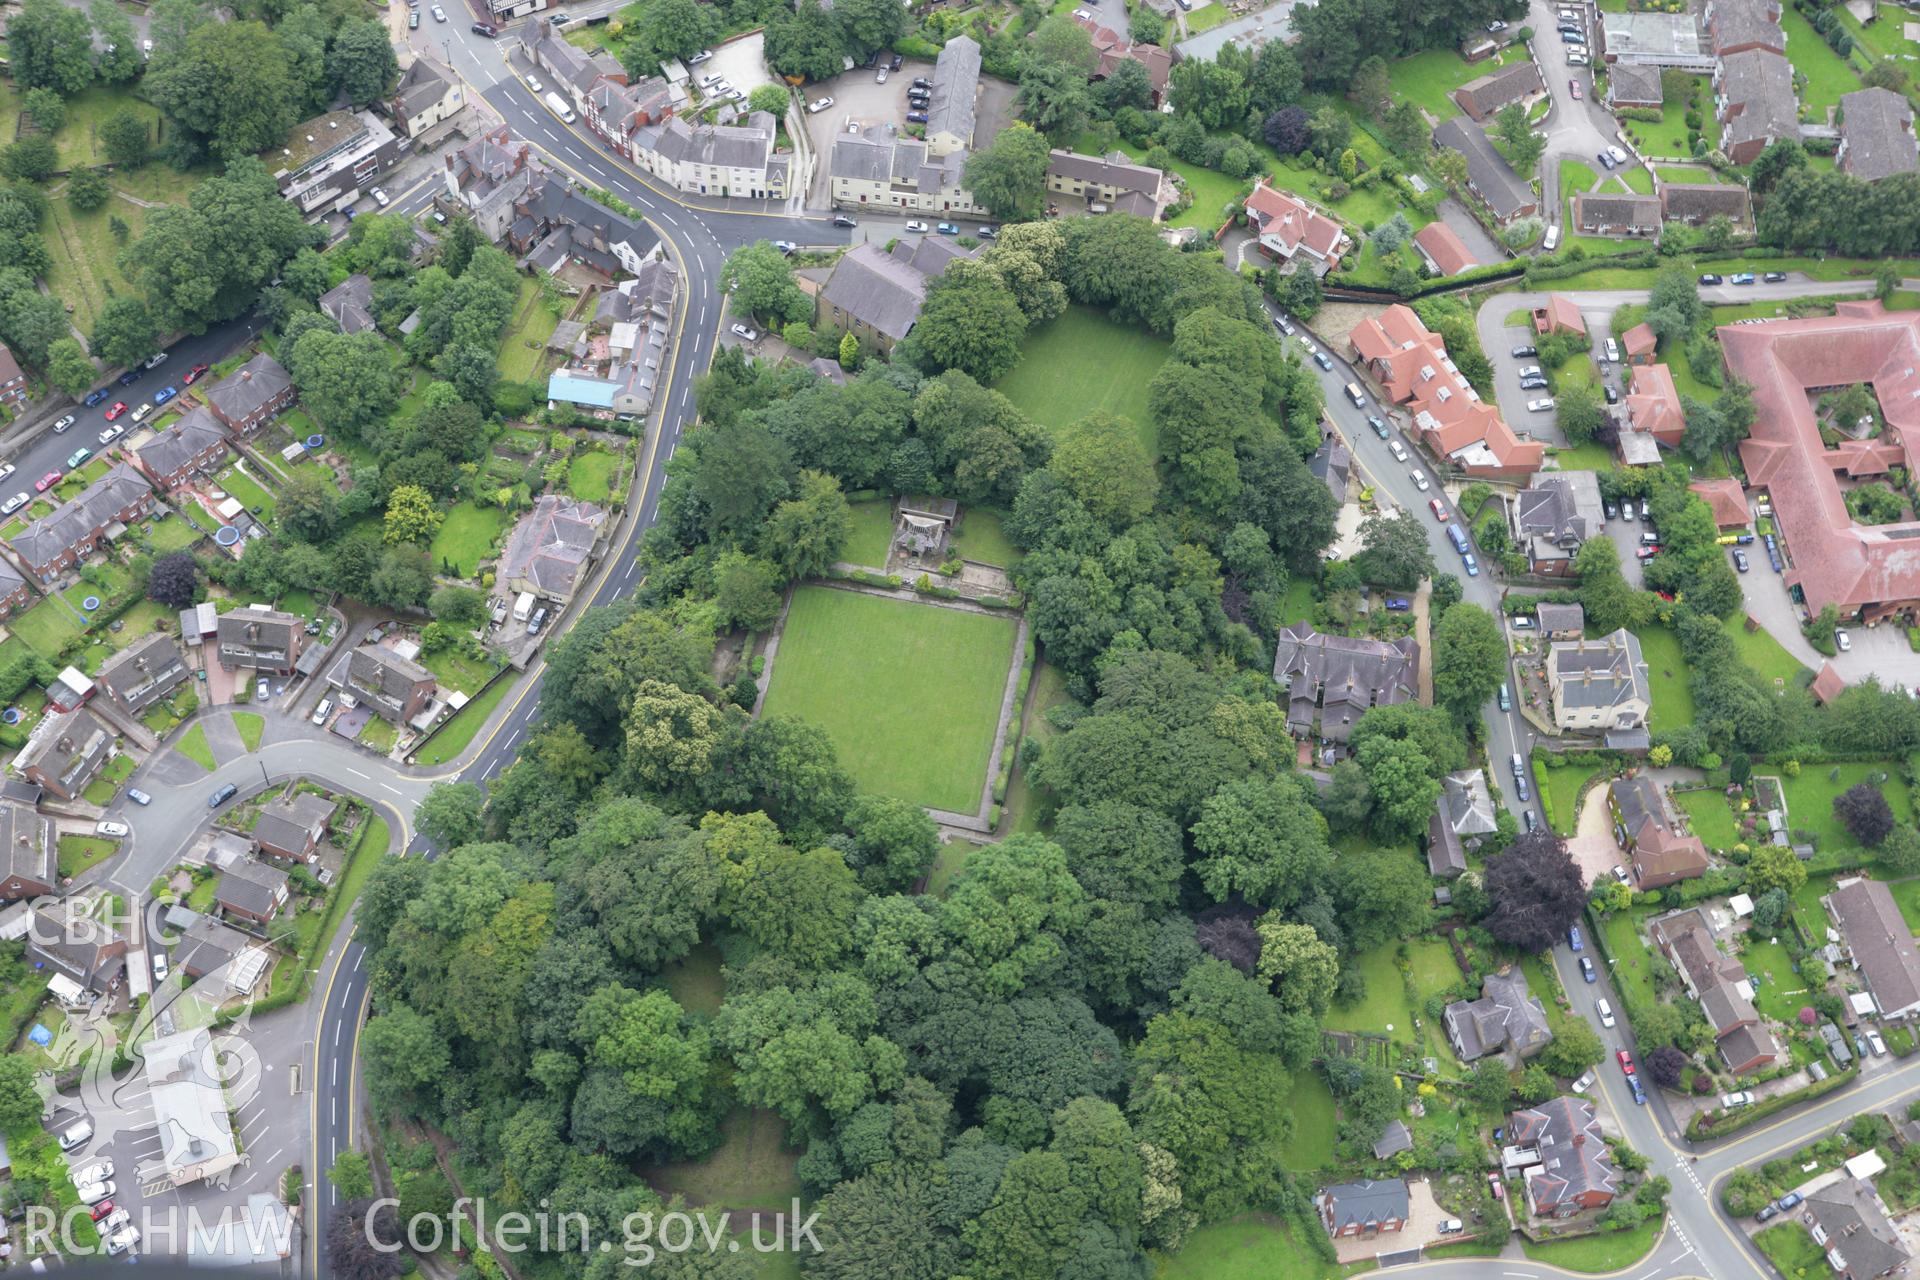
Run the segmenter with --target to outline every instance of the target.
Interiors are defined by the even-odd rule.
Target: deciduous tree
[[[1544,826],[1517,839],[1507,851],[1488,860],[1484,881],[1492,906],[1483,923],[1496,939],[1530,953],[1541,953],[1553,945],[1578,918],[1587,898],[1579,868],[1568,853],[1565,840]]]
[[[1046,137],[1024,123],[1015,122],[999,133],[987,147],[969,154],[964,171],[968,190],[997,217],[1009,220],[1029,221],[1043,211],[1046,201],[1046,173],[1050,149]]]

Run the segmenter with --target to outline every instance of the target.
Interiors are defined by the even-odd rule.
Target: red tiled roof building
[[[1520,440],[1494,407],[1484,402],[1455,367],[1440,336],[1428,330],[1409,307],[1397,303],[1356,326],[1349,335],[1353,349],[1384,387],[1390,400],[1409,406],[1416,431],[1427,445],[1472,476],[1521,478],[1538,470],[1544,461],[1544,444]]]

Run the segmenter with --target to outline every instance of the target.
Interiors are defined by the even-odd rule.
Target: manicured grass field
[[[1648,626],[1638,631],[1643,657],[1648,665],[1652,699],[1649,728],[1655,733],[1671,731],[1693,723],[1694,707],[1690,686],[1690,672],[1680,650],[1678,639],[1670,629],[1663,626]]]
[[[1789,1022],[1808,1001],[1813,993],[1807,990],[1805,982],[1793,968],[1793,962],[1784,946],[1776,942],[1759,940],[1751,934],[1742,961],[1748,972],[1762,980],[1755,993],[1754,1003],[1763,1015],[1782,1022]]]
[[[620,466],[617,454],[602,450],[577,452],[569,461],[567,489],[575,499],[601,504],[608,502],[612,494],[612,481]]]
[[[1655,1219],[1625,1231],[1606,1232],[1553,1243],[1538,1244],[1521,1239],[1526,1255],[1536,1261],[1569,1271],[1594,1274],[1618,1271],[1649,1253],[1660,1233],[1663,1221]]]
[[[1189,35],[1195,35],[1206,31],[1227,21],[1234,16],[1223,4],[1215,2],[1198,9],[1186,18],[1186,24]]]
[[[517,381],[525,381],[533,376],[541,359],[543,345],[557,326],[558,316],[544,304],[538,284],[530,278],[522,281],[514,315],[502,340],[498,366],[502,377]]]
[[[1633,192],[1645,195],[1654,194],[1654,177],[1643,165],[1631,164],[1616,172],[1615,178]]]
[[[237,463],[217,474],[216,482],[229,496],[239,500],[247,509],[270,523],[276,503],[272,495],[251,475],[241,469],[241,465]]]
[[[469,657],[466,653],[452,646],[421,654],[418,660],[433,673],[443,687],[471,695],[485,684],[496,668],[487,662]]]
[[[703,1160],[660,1165],[651,1171],[647,1180],[665,1196],[683,1194],[692,1206],[712,1205],[737,1211],[752,1209],[777,1211],[801,1193],[796,1171],[799,1151],[786,1148],[786,1124],[772,1111],[735,1107],[722,1119],[722,1145]]]
[[[1684,791],[1674,798],[1678,805],[1688,816],[1692,832],[1696,835],[1711,849],[1726,850],[1739,841],[1735,816],[1724,795],[1714,790]]]
[[[196,722],[175,744],[175,750],[211,773],[216,765],[205,735],[204,726]]]
[[[1655,173],[1662,184],[1710,185],[1735,185],[1710,167],[1674,166],[1656,166]]]
[[[1413,1014],[1408,1004],[1404,987],[1396,962],[1394,944],[1387,944],[1357,955],[1343,967],[1358,969],[1366,978],[1365,998],[1350,1006],[1333,1005],[1322,1023],[1328,1029],[1386,1034],[1389,1026],[1393,1028],[1392,1034],[1404,1036],[1410,1033]]]
[[[1833,815],[1833,799],[1853,785],[1867,780],[1869,774],[1884,772],[1890,775],[1879,786],[1897,818],[1908,821],[1912,813],[1908,787],[1900,776],[1897,762],[1875,763],[1868,762],[1836,765],[1805,765],[1799,778],[1783,778],[1788,808],[1788,822],[1791,829],[1814,832],[1818,851],[1856,847],[1856,842]],[[1830,777],[1837,771],[1837,779]]]
[[[1652,980],[1649,950],[1635,928],[1634,920],[1630,915],[1616,913],[1603,918],[1602,928],[1610,954],[1615,962],[1612,966],[1612,980],[1630,1010],[1649,1008],[1658,1000]]]
[[[58,601],[49,598],[13,619],[10,625],[12,633],[36,653],[50,661],[57,659],[63,646],[82,632],[81,624],[71,611]]]
[[[899,796],[915,803],[962,812],[978,809],[1011,658],[1015,629],[1012,620],[822,587],[807,587],[794,596],[779,643],[764,713],[794,715],[824,730],[837,746],[841,760],[861,790]]]
[[[235,726],[248,752],[253,753],[257,750],[264,731],[264,718],[257,714],[248,712],[234,712],[232,718]]]
[[[893,522],[891,500],[875,499],[850,504],[852,519],[852,533],[840,551],[842,561],[871,567],[877,570],[884,568],[889,553]]]
[[[1791,62],[1795,71],[1806,78],[1806,84],[1799,94],[1802,116],[1824,123],[1826,109],[1838,106],[1840,97],[1861,87],[1859,77],[1848,61],[1835,52],[1813,28],[1805,16],[1788,5],[1782,7],[1780,24],[1787,38]]]
[[[1288,1139],[1282,1150],[1282,1165],[1290,1171],[1309,1172],[1329,1165],[1334,1158],[1337,1121],[1335,1100],[1323,1075],[1317,1069],[1299,1071],[1293,1078],[1293,1090],[1287,1102],[1292,1124]]]
[[[202,535],[181,518],[176,516],[156,521],[151,538],[154,554],[159,555],[189,548],[199,542]]]
[[[1074,306],[1057,319],[1029,334],[1021,363],[996,387],[1024,414],[1040,425],[1059,431],[1098,410],[1129,419],[1151,453],[1158,454],[1156,433],[1147,410],[1147,387],[1170,353],[1170,343],[1156,335],[1116,322],[1093,308]]]
[[[1004,568],[1010,567],[1017,563],[1022,554],[1006,534],[999,513],[984,509],[968,508],[951,542],[963,558]]]
[[[1639,150],[1645,155],[1656,158],[1683,158],[1690,155],[1687,140],[1688,132],[1685,121],[1687,101],[1669,99],[1663,103],[1663,119],[1657,124],[1641,121],[1626,121],[1627,131],[1639,141]],[[1704,84],[1704,77],[1696,82],[1696,98],[1700,97],[1699,86]]]
[[[1546,815],[1554,829],[1565,835],[1572,835],[1577,825],[1576,802],[1587,779],[1599,771],[1589,766],[1549,766],[1544,769],[1549,795]],[[1501,778],[1502,786],[1509,784],[1509,778]]]
[[[481,560],[492,553],[494,540],[507,523],[506,513],[496,507],[481,508],[466,500],[450,508],[430,547],[430,555],[435,565],[449,564],[457,576],[471,578],[476,574]]]
[[[1154,1280],[1304,1280],[1334,1280],[1346,1273],[1338,1266],[1324,1261],[1308,1246],[1296,1240],[1288,1224],[1276,1215],[1255,1211],[1194,1232],[1177,1254],[1159,1258]]]

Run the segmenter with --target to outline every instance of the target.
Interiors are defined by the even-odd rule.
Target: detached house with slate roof
[[[1882,1018],[1908,1018],[1920,1013],[1920,954],[1887,885],[1880,881],[1851,876],[1838,882],[1822,901],[1844,937],[1850,956],[1873,998],[1877,1010]]]
[[[417,716],[429,703],[438,685],[432,672],[391,649],[380,646],[363,646],[353,650],[334,670],[329,679],[341,691],[389,722],[405,723]]]
[[[282,675],[294,673],[305,639],[305,620],[297,615],[251,606],[220,615],[217,622],[218,657],[222,665],[231,670],[252,670]]]
[[[190,672],[178,647],[169,635],[156,633],[133,643],[106,661],[96,679],[96,683],[116,707],[135,718],[190,678]]]
[[[282,870],[249,860],[228,867],[222,874],[214,893],[214,903],[231,916],[259,925],[269,924],[286,904],[289,896],[288,877]]]
[[[373,296],[372,281],[365,273],[357,273],[347,277],[341,284],[322,294],[317,301],[318,309],[334,321],[342,333],[350,335],[375,329],[375,321],[372,311]]]
[[[1403,1179],[1354,1182],[1331,1185],[1320,1190],[1314,1197],[1314,1204],[1329,1235],[1334,1238],[1365,1237],[1398,1232],[1404,1228],[1410,1213],[1409,1190]]]
[[[1858,1179],[1842,1179],[1806,1199],[1805,1215],[1812,1220],[1811,1233],[1816,1244],[1826,1251],[1826,1259],[1838,1280],[1871,1280],[1903,1268],[1910,1258],[1899,1231],[1889,1222],[1876,1194]]]
[[[1705,874],[1710,864],[1703,842],[1696,836],[1679,830],[1656,783],[1643,774],[1628,778],[1616,778],[1610,785],[1610,801],[1625,834],[1636,888],[1646,892]]]
[[[1644,728],[1651,705],[1649,674],[1637,636],[1623,627],[1603,638],[1551,644],[1545,663],[1556,727],[1568,732],[1598,734]]]
[[[402,133],[410,139],[417,138],[435,126],[453,117],[466,106],[463,89],[458,77],[447,67],[431,57],[417,54],[414,61],[401,76],[389,102],[389,112]]]
[[[1287,725],[1297,738],[1313,734],[1317,722],[1319,736],[1326,741],[1345,743],[1354,726],[1369,708],[1411,702],[1417,697],[1418,645],[1410,636],[1391,641],[1324,635],[1305,622],[1283,627],[1277,636],[1274,678],[1288,693]]]
[[[126,937],[102,922],[86,916],[67,917],[63,912],[41,909],[34,912],[24,956],[30,965],[43,964],[66,977],[91,993],[104,994],[116,987],[124,969],[128,942]]]
[[[853,332],[862,345],[886,355],[909,334],[917,321],[930,282],[940,277],[954,260],[972,255],[947,237],[927,237],[897,240],[891,253],[871,242],[863,242],[841,256],[818,294],[815,326]]]
[[[1431,875],[1452,879],[1467,870],[1465,853],[1468,848],[1477,847],[1485,836],[1492,834],[1497,830],[1496,816],[1483,770],[1475,769],[1445,776],[1428,829],[1427,857]]]
[[[289,373],[271,356],[261,352],[207,391],[205,398],[215,417],[233,434],[246,437],[293,402],[295,391]]]
[[[1517,967],[1485,976],[1481,997],[1472,1001],[1457,1001],[1447,1006],[1442,1019],[1447,1039],[1462,1062],[1471,1062],[1487,1056],[1501,1056],[1511,1067],[1541,1051],[1553,1038],[1542,1001],[1530,993],[1524,973]]]
[[[1512,1112],[1506,1129],[1509,1144],[1534,1148],[1540,1162],[1527,1167],[1525,1174],[1526,1201],[1531,1213],[1539,1217],[1566,1217],[1583,1210],[1601,1209],[1611,1202],[1621,1178],[1613,1163],[1593,1105],[1584,1098],[1562,1095],[1530,1108]]]
[[[1055,196],[1081,202],[1081,207],[1067,211],[1097,213],[1116,211],[1156,221],[1176,195],[1162,170],[1131,161],[1124,152],[1115,151],[1099,158],[1054,148],[1051,152],[1046,176],[1047,190]]]
[[[86,489],[10,539],[8,545],[24,567],[42,584],[49,584],[100,546],[101,542],[123,530],[125,525],[148,513],[155,503],[154,491],[141,474],[126,463],[117,463]]]
[[[84,709],[49,712],[35,728],[13,764],[15,772],[63,800],[76,800],[103,766],[111,751],[115,737],[92,712]]]
[[[228,438],[223,426],[203,404],[197,406],[132,451],[134,463],[155,485],[168,492],[175,490],[196,473],[210,470],[227,454]]]
[[[333,799],[301,790],[290,797],[281,796],[262,807],[253,833],[255,842],[261,855],[285,861],[302,862],[311,861],[320,842],[326,835],[335,807]]]
[[[564,607],[581,584],[585,570],[596,554],[607,520],[606,512],[598,506],[559,495],[544,495],[513,530],[499,564],[497,580],[507,592],[528,593]]]

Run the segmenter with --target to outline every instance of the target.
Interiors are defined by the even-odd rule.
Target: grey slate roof
[[[105,991],[124,964],[125,939],[106,924],[86,916],[67,917],[64,913],[43,908],[35,911],[26,954],[29,961],[44,960],[60,972],[98,994]]]
[[[1408,1217],[1410,1206],[1408,1187],[1403,1179],[1371,1180],[1331,1185],[1323,1189],[1321,1197],[1331,1221],[1331,1230],[1337,1232],[1349,1226],[1365,1227],[1390,1220],[1403,1221]]]
[[[25,880],[50,887],[57,883],[56,850],[50,835],[50,820],[30,806],[10,801],[0,801],[0,883],[17,875]]]
[[[1595,474],[1589,470],[1536,476],[1531,486],[1516,495],[1514,514],[1515,529],[1524,537],[1541,537],[1563,547],[1573,548],[1600,531],[1604,521],[1604,509]]]
[[[256,841],[277,850],[299,850],[305,848],[310,839],[317,840],[322,836],[335,807],[332,801],[309,792],[299,792],[291,798],[276,799],[263,807],[253,831]]]
[[[204,405],[198,405],[166,428],[156,433],[152,439],[135,450],[136,458],[156,475],[170,475],[216,443],[224,445],[226,434],[219,422]]]
[[[1566,706],[1584,708],[1617,706],[1636,698],[1651,702],[1648,671],[1637,636],[1622,628],[1600,639],[1554,643],[1548,651],[1548,670],[1561,673],[1560,697]]]
[[[1609,66],[1608,70],[1610,102],[1617,106],[1658,106],[1664,101],[1660,66],[1620,61]]]
[[[1531,1108],[1513,1112],[1509,1119],[1509,1143],[1534,1146],[1541,1158],[1540,1166],[1529,1169],[1527,1176],[1535,1207],[1542,1211],[1589,1192],[1601,1192],[1611,1199],[1619,1179],[1591,1102],[1563,1094]]]
[[[1659,193],[1662,215],[1667,220],[1702,221],[1717,215],[1724,215],[1737,222],[1744,222],[1750,214],[1747,188],[1735,185],[1701,184],[1662,184]]]
[[[434,676],[428,669],[383,646],[365,646],[355,649],[348,655],[347,678],[354,696],[379,701],[396,710],[404,708],[416,687],[422,683],[433,684]]]
[[[393,96],[403,116],[414,116],[430,109],[441,101],[453,87],[455,82],[451,72],[434,59],[423,55],[417,57],[400,77]]]
[[[960,35],[950,40],[942,50],[936,62],[925,131],[928,138],[945,132],[958,137],[964,145],[971,145],[975,124],[975,98],[981,70],[981,48],[971,37]]]
[[[1712,0],[1710,27],[1716,52],[1745,45],[1757,45],[1767,49],[1785,50],[1785,37],[1783,29],[1774,15],[1780,10],[1774,0]]]
[[[1920,168],[1913,128],[1913,110],[1905,98],[1884,88],[1869,88],[1843,95],[1840,100],[1841,117],[1840,130],[1845,149],[1845,170],[1856,177],[1869,181]]]
[[[1829,1251],[1839,1254],[1845,1265],[1836,1272],[1844,1280],[1871,1280],[1905,1263],[1911,1255],[1898,1243],[1899,1237],[1865,1187],[1853,1180],[1844,1180],[1806,1200],[1806,1210],[1826,1236]]]
[[[1346,742],[1355,723],[1373,706],[1393,705],[1413,700],[1417,693],[1418,645],[1408,636],[1392,642],[1369,639],[1322,635],[1306,622],[1283,627],[1277,638],[1274,678],[1289,690],[1288,727],[1297,735],[1309,732],[1318,709],[1323,739]]]
[[[274,909],[276,898],[285,893],[288,877],[284,871],[258,862],[246,861],[224,870],[213,897],[217,903],[256,915],[267,915]]]
[[[1139,193],[1151,197],[1157,194],[1165,176],[1160,169],[1132,162],[1122,151],[1105,156],[1092,156],[1055,148],[1049,151],[1048,174]]]
[[[178,647],[168,634],[155,633],[130,645],[105,663],[96,679],[115,694],[117,701],[137,713],[146,708],[189,678],[189,671]]]
[[[1649,817],[1660,825],[1666,825],[1670,820],[1656,784],[1643,774],[1628,778],[1618,778],[1609,784],[1612,802],[1620,815],[1620,821],[1630,838],[1635,838]]]
[[[1856,877],[1837,885],[1826,900],[1844,935],[1853,958],[1883,1014],[1891,1015],[1920,1003],[1920,954],[1885,883]]]
[[[30,767],[37,767],[43,774],[60,782],[69,793],[77,792],[104,761],[114,737],[92,712],[83,707],[67,712],[50,711],[34,730],[15,761],[15,768],[24,773]]]
[[[1538,625],[1543,632],[1552,633],[1569,631],[1580,632],[1584,627],[1584,607],[1579,604],[1559,604],[1543,602],[1537,608]]]
[[[1657,230],[1661,220],[1660,202],[1655,196],[1583,192],[1573,195],[1574,223],[1579,229],[1600,231]]]
[[[509,539],[498,575],[504,583],[523,579],[532,583],[542,594],[558,599],[570,597],[582,567],[588,562],[599,531],[606,521],[606,512],[598,506],[556,495],[545,495],[537,501],[533,510],[516,526]]]
[[[289,653],[304,630],[305,620],[298,615],[273,610],[246,608],[219,615],[217,626],[217,643],[224,648],[230,645],[256,651],[263,650],[281,654]]]
[[[1387,1125],[1380,1138],[1373,1146],[1373,1154],[1376,1159],[1384,1160],[1412,1148],[1413,1144],[1412,1136],[1404,1121],[1396,1118]]]
[[[321,295],[317,301],[319,310],[334,320],[344,334],[355,334],[373,329],[375,324],[372,312],[372,282],[368,274],[356,273],[348,277],[339,285]]]
[[[1474,189],[1499,218],[1507,219],[1528,206],[1537,206],[1538,198],[1525,180],[1512,169],[1493,147],[1483,129],[1459,116],[1446,121],[1433,131],[1433,144],[1459,150],[1467,160],[1469,180]]]
[[[10,546],[36,571],[116,519],[118,514],[140,498],[153,494],[147,479],[127,463],[117,463],[97,481],[41,519],[34,521],[8,541]]]
[[[1514,63],[1468,82],[1455,92],[1456,101],[1478,119],[1491,116],[1507,105],[1521,101],[1529,95],[1543,91],[1544,86],[1538,65],[1530,60]]]
[[[254,938],[208,916],[193,912],[195,919],[185,928],[173,954],[173,965],[192,976],[199,976],[222,967],[254,945]]]
[[[1533,1053],[1551,1041],[1552,1035],[1541,1000],[1530,993],[1523,971],[1516,967],[1505,973],[1488,974],[1484,980],[1482,997],[1473,1001],[1458,1001],[1446,1007],[1444,1018],[1450,1037],[1463,1061],[1471,1061],[1510,1049],[1524,1056]]]
[[[1720,91],[1731,106],[1742,106],[1741,113],[1729,122],[1724,144],[1730,148],[1746,140],[1795,138],[1799,136],[1798,105],[1793,86],[1792,66],[1784,56],[1763,48],[1734,53],[1722,59],[1723,74]]]
[[[281,364],[270,355],[261,352],[216,384],[206,394],[206,399],[224,417],[237,421],[244,420],[291,386],[290,376]]]
[[[768,165],[774,143],[776,123],[768,112],[752,112],[746,118],[746,124],[730,126],[693,124],[676,115],[659,124],[644,127],[635,134],[636,147],[659,154],[672,161],[720,167],[763,168]]]
[[[856,246],[838,260],[820,295],[834,306],[892,340],[904,339],[917,321],[929,281],[929,273],[918,268],[914,254],[925,251],[930,267],[938,250],[916,251],[903,240],[900,246],[908,251],[891,254],[869,241]],[[931,275],[943,274],[947,262],[940,262]],[[945,243],[943,238],[927,237],[923,244]]]

